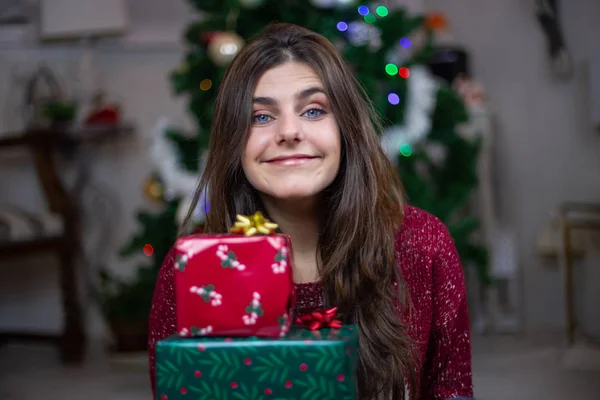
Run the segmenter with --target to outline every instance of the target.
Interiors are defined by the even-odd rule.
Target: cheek
[[[253,132],[250,130],[242,156],[242,168],[249,179],[253,171],[255,171],[257,167],[257,163],[263,153],[264,153],[268,146],[268,134],[265,132]]]

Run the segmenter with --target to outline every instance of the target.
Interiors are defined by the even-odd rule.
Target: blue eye
[[[268,115],[264,114],[261,114],[253,116],[253,121],[254,123],[263,124],[270,122],[272,118]]]
[[[318,118],[327,113],[323,110],[318,108],[313,108],[308,110],[303,114],[305,115],[309,118]]]

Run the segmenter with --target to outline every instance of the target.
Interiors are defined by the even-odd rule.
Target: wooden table
[[[79,206],[63,182],[56,163],[56,157],[59,152],[75,153],[80,145],[104,142],[133,131],[132,126],[103,126],[76,128],[56,128],[30,129],[25,132],[0,135],[0,151],[17,148],[27,148],[31,154],[38,181],[42,188],[49,211],[59,216],[63,224],[62,234],[29,238],[25,240],[0,242],[0,259],[31,254],[42,251],[55,253],[59,261],[59,284],[64,315],[63,332],[57,335],[32,332],[0,332],[0,343],[16,340],[36,340],[51,341],[59,346],[61,358],[65,363],[79,362],[83,360],[86,341],[78,280],[78,263],[81,252],[80,219]]]
[[[561,205],[560,210],[561,219],[562,241],[561,253],[564,264],[563,279],[564,277],[566,332],[567,346],[572,346],[575,342],[575,337],[577,325],[574,296],[575,296],[574,281],[573,277],[574,273],[574,252],[572,246],[572,231],[577,230],[600,231],[600,204],[582,203],[569,202]]]

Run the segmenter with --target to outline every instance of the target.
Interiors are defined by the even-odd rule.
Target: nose
[[[285,114],[281,113],[278,119],[279,121],[277,132],[277,137],[276,139],[278,143],[285,142],[291,143],[295,141],[299,141],[302,140],[301,122],[299,118],[293,113]]]

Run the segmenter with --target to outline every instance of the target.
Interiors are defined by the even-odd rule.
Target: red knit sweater
[[[419,367],[422,371],[420,393],[420,400],[463,399],[473,397],[472,385],[470,331],[464,275],[456,249],[447,229],[437,218],[419,209],[407,206],[405,220],[397,236],[397,248],[399,255],[400,267],[408,289],[414,309],[409,320],[410,333],[419,345]],[[176,329],[174,274],[174,258],[170,253],[166,258],[158,278],[150,316],[149,357],[150,376],[153,392],[155,392],[155,342],[175,333]],[[322,289],[319,283],[296,284],[297,295],[296,315],[301,315],[323,307]]]

